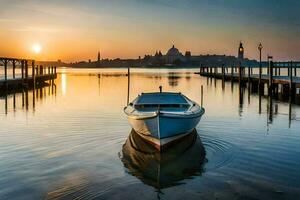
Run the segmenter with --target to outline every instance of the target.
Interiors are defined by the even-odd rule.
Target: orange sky
[[[277,16],[276,12],[267,12],[265,3],[260,3],[256,0],[252,1],[253,5],[246,2],[240,3],[233,3],[229,6],[221,3],[217,4],[200,1],[188,0],[184,3],[178,0],[172,2],[159,0],[153,2],[132,0],[124,1],[117,0],[112,2],[91,0],[87,1],[62,1],[54,0],[50,2],[46,1],[28,0],[24,1],[18,0],[13,1],[7,0],[2,0],[0,11],[0,56],[33,58],[39,60],[55,60],[60,59],[64,61],[95,60],[100,49],[102,58],[134,58],[148,54],[154,54],[156,50],[161,50],[164,54],[173,44],[183,52],[187,50],[192,51],[192,54],[217,54],[236,55],[239,42],[244,41],[246,57],[257,59],[258,55],[257,45],[262,41],[264,57],[268,54],[273,55],[275,60],[300,60],[298,51],[300,47],[299,26],[295,26],[299,21],[299,17],[295,18],[291,11],[300,4],[287,6],[284,4],[280,5],[282,16]],[[35,54],[32,50],[33,44],[39,44],[43,47],[41,53]],[[255,15],[247,10],[250,6],[255,6],[251,9],[257,9]]]

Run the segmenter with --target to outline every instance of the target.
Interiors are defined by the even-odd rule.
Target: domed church
[[[179,51],[173,44],[172,48],[170,48],[165,56],[165,61],[168,63],[172,63],[177,60],[183,60],[184,58],[183,54],[179,52]]]

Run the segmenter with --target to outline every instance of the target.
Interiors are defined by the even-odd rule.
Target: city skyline
[[[300,47],[299,28],[300,21],[297,12],[300,2],[291,0],[280,2],[274,0],[260,1],[227,1],[217,0],[212,2],[204,0],[200,1],[189,0],[185,1],[164,1],[160,0],[150,1],[138,1],[134,0],[122,1],[64,1],[38,1],[34,0],[22,1],[18,0],[12,1],[2,0],[0,11],[0,33],[1,39],[0,56],[21,57],[33,58],[39,60],[61,60],[69,62],[92,59],[96,61],[95,52],[101,51],[101,58],[137,58],[146,54],[153,54],[158,50],[166,52],[173,44],[183,52],[191,51],[193,55],[208,54],[232,55],[237,56],[237,47],[241,40],[245,48],[245,57],[252,59],[258,59],[258,45],[261,41],[263,45],[263,58],[266,58],[267,54],[273,55],[275,60],[300,60],[298,51]]]

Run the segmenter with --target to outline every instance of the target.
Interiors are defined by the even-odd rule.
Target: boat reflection
[[[192,178],[192,176],[198,176],[202,174],[203,170],[203,165],[205,162],[205,149],[196,131],[196,130],[170,148],[162,152],[158,152],[152,145],[146,142],[136,133],[132,130],[123,147],[121,160],[126,168],[128,173],[138,178],[144,183],[153,187],[159,190],[165,188],[171,187],[176,185],[183,184],[181,181],[185,179]]]

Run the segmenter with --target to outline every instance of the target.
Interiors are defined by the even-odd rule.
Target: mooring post
[[[222,68],[222,80],[224,83],[225,79],[225,68],[223,63]]]
[[[269,71],[269,96],[273,95],[272,94],[273,84],[273,61],[269,61],[269,69],[268,67]]]
[[[13,80],[15,77],[15,71],[16,63],[15,65],[16,60],[13,60]]]
[[[39,71],[40,75],[43,75],[43,67],[44,66],[40,65],[40,73]]]
[[[291,96],[292,88],[292,83],[293,85],[292,79],[293,81],[292,72],[293,63],[291,60],[290,63],[289,70],[290,68],[289,72],[290,71],[289,75],[290,79],[289,85],[290,87],[290,94]]]
[[[128,88],[127,93],[127,105],[129,105],[129,101],[130,87],[130,68],[128,65],[128,70],[127,74],[128,78],[128,87],[127,90]]]
[[[32,75],[33,87],[33,91],[35,88],[35,62],[36,61],[32,60]]]
[[[4,76],[5,80],[5,88],[7,89],[8,88],[7,77],[7,66],[8,62],[6,58],[4,61],[4,68],[5,78]]]
[[[248,66],[248,83],[250,83],[250,76],[251,70],[250,66]]]
[[[239,86],[241,86],[241,82],[242,72],[241,67],[241,63],[240,61],[238,66],[239,74]]]
[[[201,85],[201,107],[203,107],[203,85]]]
[[[231,80],[233,80],[233,75],[234,71],[233,64],[231,67]]]
[[[55,77],[57,73],[57,68],[58,67],[54,66],[54,73]]]
[[[278,74],[280,77],[281,73],[281,68],[279,66],[278,70]]]
[[[38,70],[38,66],[35,66],[35,75],[38,76],[39,75]]]
[[[48,66],[48,75],[50,75],[50,66]]]
[[[294,71],[294,75],[296,78],[297,74],[297,68],[295,64]]]
[[[24,60],[22,60],[21,63],[21,74],[22,82],[23,84],[24,74]]]
[[[28,81],[28,62],[29,61],[25,60],[25,77],[27,83]]]

